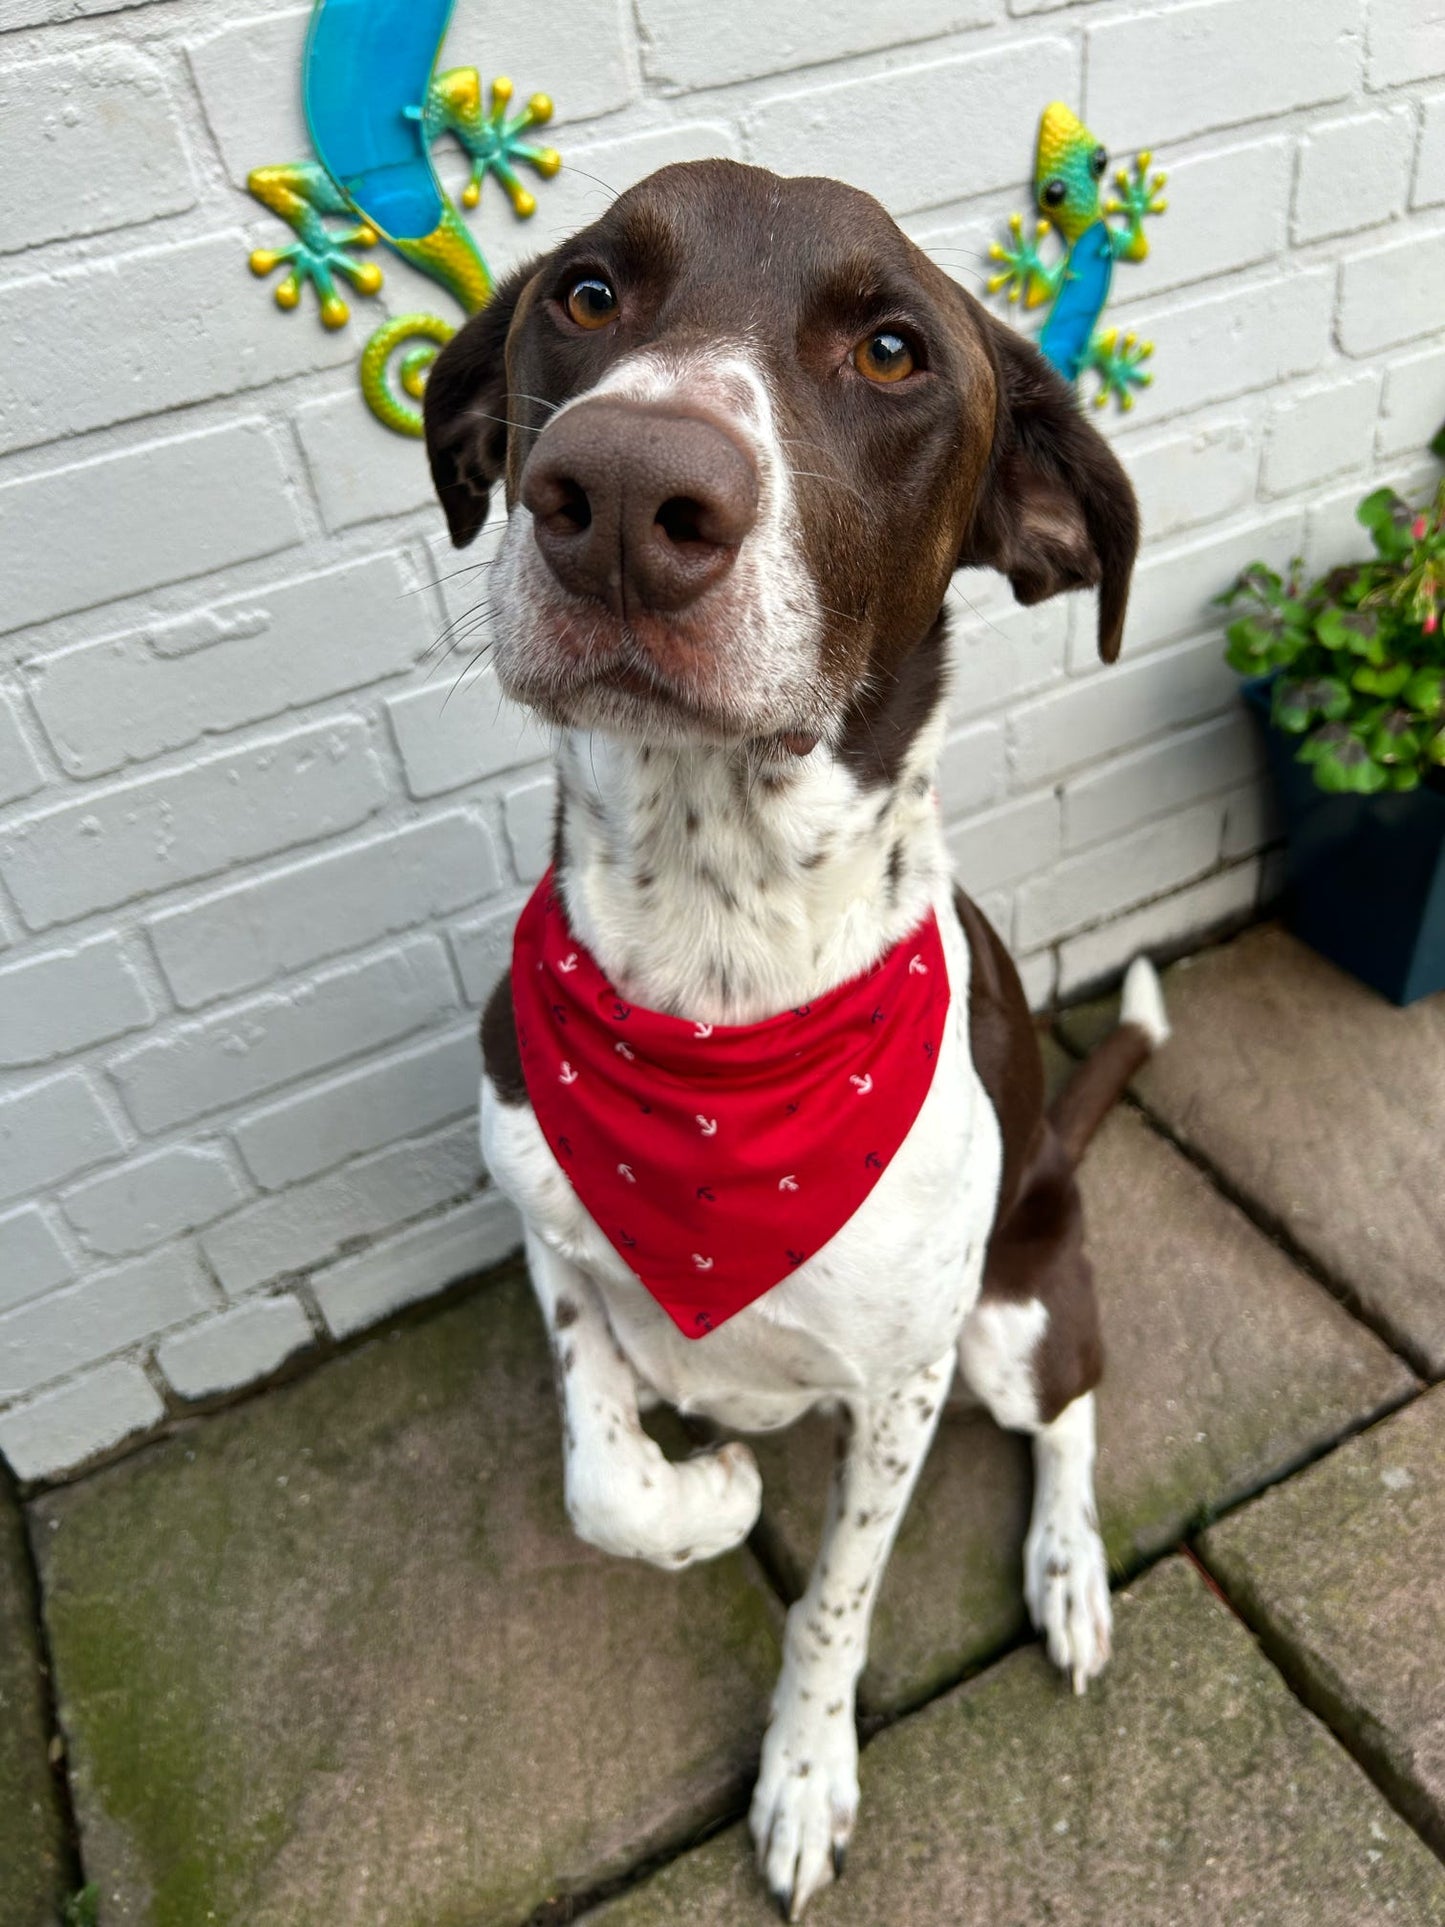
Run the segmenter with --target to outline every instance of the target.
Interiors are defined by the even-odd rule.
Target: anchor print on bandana
[[[908,1133],[930,1089],[950,1002],[946,960],[933,913],[871,970],[811,1002],[758,1023],[731,1027],[680,1019],[626,1003],[574,935],[550,871],[524,908],[515,936],[511,990],[523,1073],[540,1128],[585,1207],[628,1266],[687,1338],[703,1338],[804,1264],[838,1233],[870,1194]]]

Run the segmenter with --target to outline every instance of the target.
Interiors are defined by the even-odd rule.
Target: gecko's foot
[[[1026,307],[1033,308],[1051,297],[1058,285],[1058,270],[1049,268],[1037,251],[1037,243],[1049,233],[1049,222],[1038,220],[1033,237],[1025,239],[1021,215],[1013,214],[1009,222],[1011,242],[990,244],[989,259],[1001,264],[1001,270],[990,277],[987,286],[990,295],[1005,292],[1010,303],[1017,303],[1022,298]]]
[[[517,115],[507,114],[514,90],[510,79],[504,76],[493,79],[489,92],[489,110],[477,129],[463,132],[464,143],[472,154],[472,173],[460,196],[465,207],[474,208],[479,201],[483,182],[488,174],[495,176],[519,218],[529,218],[536,210],[536,197],[515,172],[518,165],[523,163],[545,180],[554,177],[561,167],[561,155],[551,146],[540,146],[523,138],[530,129],[544,125],[553,115],[553,102],[547,94],[535,93]]]
[[[345,326],[351,310],[337,290],[335,276],[341,273],[363,295],[375,295],[384,283],[381,269],[374,262],[354,260],[350,248],[374,246],[378,237],[374,229],[363,223],[337,232],[326,231],[323,241],[313,242],[300,239],[277,249],[255,249],[248,260],[252,272],[262,279],[284,264],[289,269],[274,290],[274,300],[284,310],[293,310],[300,304],[302,286],[309,281],[316,288],[322,324],[333,329]]]
[[[1103,408],[1113,396],[1125,413],[1132,409],[1136,392],[1152,384],[1152,374],[1144,365],[1153,355],[1153,342],[1141,341],[1135,334],[1109,330],[1094,338],[1085,365],[1099,376],[1101,385],[1094,397],[1094,406]]]
[[[1104,212],[1109,215],[1124,214],[1127,223],[1115,245],[1126,259],[1137,261],[1147,257],[1148,243],[1143,231],[1145,217],[1162,215],[1167,209],[1167,201],[1162,197],[1167,177],[1162,171],[1151,173],[1152,154],[1146,150],[1137,155],[1131,171],[1120,170],[1115,177],[1116,194],[1105,203]]]

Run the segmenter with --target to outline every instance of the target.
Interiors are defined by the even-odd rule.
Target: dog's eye
[[[1102,146],[1095,149],[1091,155],[1089,164],[1091,173],[1095,179],[1101,179],[1107,170],[1109,159],[1107,151]]]
[[[882,330],[864,339],[853,350],[852,361],[859,373],[875,383],[892,383],[900,381],[913,372],[916,364],[913,353],[904,338],[891,330]]]
[[[616,318],[620,309],[617,297],[610,285],[598,277],[586,277],[573,284],[566,296],[565,305],[569,317],[580,327],[591,330],[601,329]]]
[[[1050,207],[1058,207],[1064,200],[1067,193],[1066,183],[1062,179],[1054,178],[1045,185],[1042,191],[1041,198],[1044,204]]]

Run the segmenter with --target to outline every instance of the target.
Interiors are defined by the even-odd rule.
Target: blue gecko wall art
[[[521,219],[534,213],[537,201],[516,173],[521,163],[550,179],[562,164],[554,148],[532,144],[525,136],[552,116],[549,97],[535,93],[517,114],[509,114],[513,84],[496,78],[484,107],[480,77],[473,67],[434,72],[454,0],[315,0],[303,60],[303,100],[316,159],[254,169],[247,179],[251,194],[290,225],[295,241],[251,253],[250,269],[261,278],[285,267],[273,297],[285,311],[297,308],[306,282],[314,286],[324,326],[342,328],[351,312],[336,283],[340,276],[362,295],[375,295],[383,284],[381,267],[354,254],[383,240],[400,256],[446,288],[468,314],[488,300],[494,280],[478,245],[432,167],[430,145],[446,133],[455,137],[471,160],[471,175],[460,197],[467,209],[477,205],[486,176],[494,175]],[[422,435],[420,400],[427,369],[455,328],[440,317],[419,313],[395,317],[374,330],[360,357],[362,395],[379,420],[400,434]],[[387,381],[388,361],[398,349],[397,393]]]
[[[1153,378],[1143,364],[1152,356],[1152,343],[1098,325],[1109,295],[1114,264],[1117,260],[1142,261],[1150,251],[1143,220],[1166,211],[1164,173],[1150,174],[1151,154],[1140,152],[1131,171],[1116,174],[1117,196],[1101,202],[1100,187],[1109,165],[1107,151],[1067,107],[1056,101],[1045,110],[1039,126],[1034,191],[1041,215],[1032,237],[1024,237],[1022,215],[1010,217],[1011,242],[991,245],[990,258],[1004,265],[987,283],[991,295],[1007,289],[1008,299],[1031,308],[1051,303],[1037,346],[1071,383],[1091,372],[1100,378],[1095,404],[1103,407],[1112,395],[1126,411],[1133,405],[1135,390],[1148,386]],[[1040,256],[1037,243],[1056,230],[1066,251],[1050,265]],[[1109,217],[1123,214],[1123,226],[1111,226]]]

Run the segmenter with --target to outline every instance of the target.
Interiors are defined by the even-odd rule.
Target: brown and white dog
[[[493,485],[504,478],[509,518],[489,589],[502,688],[559,728],[555,879],[571,930],[625,999],[702,1025],[751,1024],[864,973],[932,911],[943,939],[952,999],[932,1085],[900,1149],[862,1205],[823,1250],[699,1343],[683,1338],[585,1210],[539,1128],[522,1075],[508,978],[483,1017],[482,1146],[488,1169],[524,1215],[530,1275],[558,1356],[568,1512],[581,1537],[672,1569],[738,1546],[758,1518],[761,1478],[741,1442],[670,1464],[638,1424],[657,1399],[743,1432],[781,1427],[822,1402],[842,1408],[846,1436],[815,1571],[793,1608],[750,1818],[764,1879],[790,1920],[839,1870],[859,1800],[854,1702],[876,1590],[956,1366],[999,1423],[1033,1436],[1037,1481],[1023,1574],[1028,1606],[1054,1660],[1080,1691],[1109,1657],[1110,1596],[1093,1500],[1094,1407],[1102,1353],[1073,1170],[1093,1128],[1166,1028],[1156,977],[1136,963],[1126,986],[1124,1023],[1046,1115],[1038,1046],[1014,967],[984,916],[951,886],[933,784],[944,724],[944,595],[958,566],[994,567],[1024,603],[1097,584],[1101,656],[1117,655],[1137,540],[1136,504],[1120,465],[1043,359],[931,264],[871,198],[837,183],[712,162],[666,168],[619,197],[598,223],[508,278],[438,357],[425,396],[432,474],[458,547],[478,535]]]

